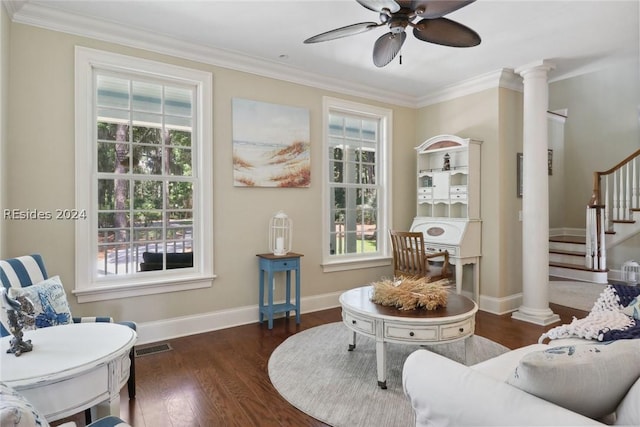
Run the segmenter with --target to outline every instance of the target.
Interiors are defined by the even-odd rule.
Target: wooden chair
[[[430,281],[434,281],[450,277],[449,264],[449,255],[447,251],[431,253],[425,252],[424,238],[422,232],[412,232],[389,230],[393,249],[394,267],[394,276],[417,277],[429,277]],[[439,262],[430,264],[430,262],[438,261],[439,258]]]

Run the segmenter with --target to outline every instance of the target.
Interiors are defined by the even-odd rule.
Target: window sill
[[[324,273],[332,272],[352,270],[358,269],[390,266],[392,263],[392,257],[380,256],[382,257],[363,259],[345,259],[325,261],[322,265]]]
[[[203,277],[183,278],[171,280],[156,280],[152,282],[148,281],[129,284],[107,285],[99,285],[86,289],[77,289],[71,292],[77,297],[78,303],[83,303],[115,299],[182,291],[196,289],[211,287],[216,276]]]

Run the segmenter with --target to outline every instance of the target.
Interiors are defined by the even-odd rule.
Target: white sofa
[[[593,372],[587,379],[596,383],[595,387],[585,387],[583,382],[562,380],[570,391],[564,394],[572,393],[573,399],[582,400],[588,405],[588,398],[598,398],[599,394],[609,396],[616,393],[610,390],[609,378],[619,378],[621,372],[630,371],[631,379],[623,378],[630,386],[624,385],[620,395],[621,401],[614,406],[615,412],[598,421],[524,391],[508,382],[524,357],[537,357],[544,350],[564,345],[582,346],[594,343],[585,340],[574,339],[570,340],[559,340],[550,344],[535,344],[508,352],[489,360],[470,366],[466,366],[426,350],[419,350],[411,354],[406,361],[403,370],[403,384],[405,393],[410,400],[416,416],[416,426],[563,426],[612,425],[640,426],[640,340],[622,340],[626,346],[634,346],[637,357],[631,354],[632,359],[625,359],[627,364],[607,363],[609,371],[605,374]],[[557,386],[549,384],[557,391]]]

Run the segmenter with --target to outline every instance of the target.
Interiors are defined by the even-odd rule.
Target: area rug
[[[549,301],[552,303],[585,311],[590,311],[598,298],[607,285],[586,282],[572,281],[549,281]]]
[[[291,404],[303,412],[329,425],[336,427],[373,426],[415,426],[414,416],[411,406],[402,389],[402,368],[407,355],[422,347],[387,343],[387,390],[382,390],[377,385],[375,340],[358,334],[355,351],[347,351],[353,333],[341,321],[312,328],[293,335],[276,348],[269,359],[268,370],[271,381],[278,392]],[[473,336],[475,362],[479,362],[506,352],[507,348],[482,337]],[[462,363],[464,358],[464,341],[435,345],[423,347]]]

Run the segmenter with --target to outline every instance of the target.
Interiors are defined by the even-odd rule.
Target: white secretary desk
[[[427,252],[448,251],[451,264],[455,265],[457,294],[462,292],[463,265],[473,264],[473,297],[477,302],[479,297],[479,261],[481,253],[480,184],[480,151],[481,141],[469,138],[463,138],[453,135],[439,135],[425,141],[416,148],[417,156],[417,180],[416,215],[409,231],[419,231],[423,233]]]

